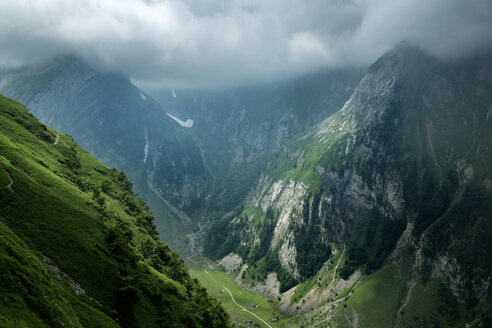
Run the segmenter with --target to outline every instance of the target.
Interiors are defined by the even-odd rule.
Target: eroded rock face
[[[446,254],[441,254],[434,259],[430,259],[432,268],[431,275],[432,278],[438,278],[447,284],[454,296],[461,300],[462,300],[467,296],[471,296],[476,299],[480,299],[486,294],[489,287],[489,283],[481,278],[479,272],[476,272],[475,277],[467,277],[463,272],[457,260]],[[471,288],[464,285],[469,281]]]
[[[225,90],[205,91],[181,91],[176,98],[168,91],[154,95],[166,108],[184,117],[190,117],[197,122],[194,132],[199,138],[214,136],[218,142],[210,145],[204,145],[206,151],[215,153],[223,151],[231,167],[254,161],[264,155],[280,150],[290,138],[335,112],[348,98],[364,72],[360,70],[345,69],[338,71],[334,70],[311,75],[280,83],[249,87],[243,87]]]
[[[230,253],[219,261],[218,263],[221,268],[227,273],[230,273],[237,270],[241,267],[243,261],[241,257],[237,254],[233,253]]]
[[[297,251],[295,246],[294,237],[291,231],[286,238],[282,242],[280,247],[277,252],[278,252],[278,256],[281,264],[294,278],[299,279],[300,275],[297,269],[297,264],[296,259]]]
[[[302,198],[308,194],[309,190],[307,186],[303,183],[292,180],[288,181],[277,181],[271,184],[268,182],[271,180],[266,177],[262,177],[257,187],[257,191],[247,203],[253,206],[261,207],[265,214],[270,207],[278,209],[277,220],[270,248],[276,248],[284,244],[288,228],[292,221],[298,221],[298,213],[302,208],[303,203]]]
[[[248,285],[244,283],[240,280],[237,280],[239,285],[247,290],[269,297],[274,298],[278,297],[281,293],[279,291],[280,283],[277,278],[277,274],[273,272],[268,274],[265,282],[258,282],[253,285]]]

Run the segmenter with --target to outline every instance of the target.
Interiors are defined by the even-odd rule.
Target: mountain
[[[333,321],[338,326],[398,327],[425,326],[487,326],[492,314],[489,284],[492,277],[492,246],[488,237],[492,232],[492,128],[492,58],[488,56],[453,62],[439,60],[403,42],[372,65],[341,109],[304,133],[292,139],[268,165],[243,202],[243,209],[230,219],[219,221],[210,229],[205,242],[205,254],[225,265],[234,262],[238,282],[249,288],[282,297],[281,309],[293,313],[309,313],[299,319],[299,324]]]
[[[280,301],[279,309],[294,316],[291,321],[299,326],[424,327],[449,326],[487,327],[492,321],[490,288],[492,267],[490,242],[492,210],[491,154],[492,56],[484,55],[464,60],[445,61],[434,57],[407,43],[401,43],[374,63],[364,74],[354,71],[325,72],[278,84],[217,91],[170,90],[167,94],[153,94],[162,107],[120,75],[97,72],[78,60],[68,59],[69,65],[51,75],[46,67],[9,72],[1,76],[0,89],[27,101],[32,112],[40,110],[48,121],[58,111],[41,99],[77,99],[77,106],[62,104],[56,107],[89,114],[92,107],[84,105],[88,101],[100,102],[97,112],[70,123],[71,114],[60,113],[67,127],[81,125],[97,134],[105,132],[104,138],[78,132],[94,153],[136,179],[136,189],[163,218],[157,222],[170,238],[181,232],[189,235],[188,249],[195,255],[200,251],[231,275],[238,285]],[[92,79],[83,79],[84,74],[64,75],[80,67],[96,76],[98,87],[78,99],[70,95],[58,97],[75,80],[81,83],[73,90],[91,90]],[[163,127],[161,134],[152,133],[152,142],[146,131]],[[134,140],[140,140],[137,146],[125,147]],[[64,67],[63,60],[51,65]],[[122,135],[122,131],[140,132]]]
[[[151,214],[146,204],[132,193],[132,184],[123,173],[108,168],[75,143],[72,138],[48,127],[37,120],[19,103],[0,95],[0,256],[0,326],[5,327],[159,327],[229,327],[228,318],[221,306],[208,296],[204,288],[191,278],[181,259],[159,240]]]
[[[205,217],[219,217],[235,211],[249,191],[251,184],[255,183],[273,155],[281,150],[291,138],[339,109],[348,98],[364,72],[353,69],[346,69],[309,74],[289,81],[254,86],[246,86],[220,90],[173,90],[153,92],[153,97],[161,103],[166,110],[183,119],[193,120],[193,126],[189,131],[194,137],[202,152],[205,164],[213,179],[213,186],[206,203]]]
[[[159,231],[164,239],[179,247],[176,231],[186,231],[193,216],[202,203],[210,186],[200,150],[186,130],[165,112],[159,104],[120,74],[100,72],[91,68],[81,60],[73,57],[60,57],[48,64],[6,72],[0,75],[0,92],[25,104],[31,113],[38,117],[42,122],[71,135],[85,148],[105,164],[125,172],[135,183],[135,190],[146,199],[157,216]]]
[[[291,137],[303,131],[317,122],[338,110],[349,97],[362,75],[361,70],[345,69],[346,70],[330,71],[307,75],[284,82],[222,90],[184,90],[164,92],[153,92],[154,98],[160,102],[166,110],[181,117],[194,119],[194,127],[191,131],[201,140],[213,138],[220,141],[220,146],[231,152],[230,165],[236,166],[246,162],[252,162],[261,156],[281,149]],[[212,151],[221,151],[217,148]]]
[[[118,74],[97,71],[75,57],[58,57],[48,64],[0,73],[0,92],[26,104],[30,111],[43,122],[70,134],[84,147],[104,163],[125,172],[135,183],[135,189],[149,204],[156,216],[158,230],[163,240],[180,249],[194,252],[201,247],[202,230],[208,226],[208,219],[235,211],[249,191],[250,185],[255,182],[265,168],[272,153],[278,152],[290,138],[336,110],[346,101],[361,75],[361,71],[351,70],[314,74],[292,81],[259,87],[246,87],[222,91],[171,91],[164,95],[158,92],[154,95],[162,105],[158,104],[150,95],[140,90],[126,78]]]

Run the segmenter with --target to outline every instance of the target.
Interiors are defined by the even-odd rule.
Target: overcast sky
[[[343,67],[348,65],[367,66],[401,40],[408,40],[439,56],[459,58],[492,48],[492,0],[215,0],[0,0],[0,66],[9,67],[35,63],[62,54],[76,54],[97,67],[123,72],[144,88],[220,87],[282,79],[321,69]]]

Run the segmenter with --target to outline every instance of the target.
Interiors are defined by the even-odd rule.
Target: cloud
[[[219,87],[278,80],[321,69],[348,66],[366,66],[401,40],[411,41],[440,57],[457,58],[492,49],[492,2],[488,0],[292,0],[146,0],[30,0],[0,0],[0,66],[12,67],[44,61],[61,54],[76,54],[98,68],[123,72],[143,86],[161,88]]]

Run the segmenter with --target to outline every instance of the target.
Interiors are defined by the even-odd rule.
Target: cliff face
[[[316,277],[316,292],[336,298],[333,291],[341,282],[361,273],[369,274],[387,266],[413,262],[401,275],[410,281],[398,311],[392,313],[398,325],[417,282],[435,279],[442,282],[460,302],[465,300],[485,317],[490,273],[487,256],[476,254],[465,240],[491,248],[476,229],[488,229],[491,210],[491,167],[486,164],[491,158],[491,122],[492,86],[490,58],[482,58],[467,62],[442,62],[406,44],[400,44],[372,65],[341,110],[310,129],[308,133],[293,139],[269,165],[244,202],[244,209],[225,229],[230,232],[221,235],[225,246],[218,252],[211,246],[219,243],[215,229],[211,230],[206,248],[212,257],[221,257],[233,251],[248,261],[248,268],[243,276],[247,283],[253,276],[262,280],[271,271],[277,272],[283,292],[300,280]],[[308,310],[320,305],[324,299],[291,293],[285,294],[297,308]],[[277,261],[278,265],[264,266],[265,261]],[[463,212],[464,208],[474,208],[470,213]],[[403,249],[410,248],[410,257]],[[465,284],[474,287],[466,290]]]
[[[360,74],[357,70],[316,75],[283,84],[224,91],[174,91],[166,97],[159,95],[163,107],[125,78],[117,74],[101,72],[91,68],[77,58],[61,57],[49,64],[5,73],[0,76],[0,92],[24,103],[41,121],[70,134],[84,147],[106,164],[126,172],[135,182],[135,188],[147,201],[156,214],[159,230],[164,239],[181,248],[185,247],[185,235],[208,213],[226,213],[237,207],[248,193],[250,186],[259,176],[271,154],[279,151],[291,137],[335,110],[347,99]],[[180,123],[175,120],[193,119],[193,125]],[[196,236],[190,235],[193,245]]]
[[[226,149],[206,149],[216,153],[222,151],[231,152],[229,160],[231,166],[236,166],[246,162],[252,162],[261,156],[281,149],[292,136],[302,132],[310,126],[338,110],[348,98],[363,74],[360,70],[347,70],[326,72],[309,75],[286,82],[267,85],[246,87],[227,90],[193,91],[174,91],[166,93],[161,92],[154,95],[157,100],[162,103],[165,108],[184,117],[193,119],[196,123],[194,133],[199,136],[221,140],[220,146]]]
[[[293,136],[303,132],[309,127],[338,110],[348,98],[362,75],[361,70],[347,70],[324,72],[306,76],[290,81],[267,85],[245,87],[226,90],[171,90],[165,93],[157,93],[153,96],[168,110],[183,119],[193,119],[194,125],[189,131],[194,137],[202,152],[207,169],[213,180],[213,187],[206,202],[207,212],[213,215],[226,213],[237,208],[248,194],[251,186],[258,179],[273,155],[279,152]]]

